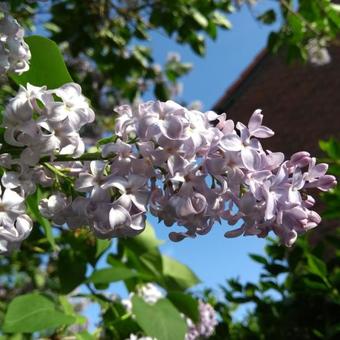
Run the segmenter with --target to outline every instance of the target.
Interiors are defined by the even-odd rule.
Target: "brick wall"
[[[307,150],[319,156],[318,140],[328,138],[332,136],[340,138],[340,46],[334,46],[329,49],[333,61],[326,66],[303,65],[299,64],[289,65],[280,57],[262,53],[254,64],[245,73],[241,78],[219,101],[214,108],[217,112],[227,112],[229,117],[237,121],[247,122],[252,112],[258,108],[263,109],[264,123],[275,131],[276,135],[263,143],[265,147],[273,151],[282,151],[288,156],[298,150]]]

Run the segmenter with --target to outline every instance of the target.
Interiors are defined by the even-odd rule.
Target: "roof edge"
[[[258,53],[254,59],[241,74],[232,84],[225,92],[219,100],[213,106],[212,110],[220,113],[224,112],[232,105],[234,101],[241,93],[243,89],[251,78],[256,72],[266,58],[269,54],[268,48],[264,48]]]

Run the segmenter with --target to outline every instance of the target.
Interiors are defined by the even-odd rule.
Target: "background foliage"
[[[186,265],[162,254],[159,249],[160,241],[156,238],[151,225],[139,237],[111,242],[98,240],[86,230],[69,231],[65,228],[53,228],[39,213],[37,206],[40,197],[47,194],[42,188],[25,202],[36,224],[29,239],[24,242],[20,250],[7,257],[0,257],[0,322],[2,339],[29,339],[37,336],[57,339],[71,335],[78,339],[125,339],[132,333],[156,337],[162,339],[183,339],[186,329],[181,313],[195,321],[198,319],[198,299],[205,299],[213,305],[220,317],[214,339],[257,339],[288,338],[311,339],[318,338],[335,339],[340,331],[339,308],[339,236],[334,230],[315,245],[303,237],[293,249],[286,249],[269,240],[266,250],[268,256],[250,255],[252,259],[264,267],[259,281],[240,284],[237,279],[230,279],[220,292],[208,289],[204,292],[192,293],[199,279]],[[168,59],[161,68],[155,65],[151,49],[143,43],[157,31],[175,38],[179,43],[189,45],[195,53],[204,56],[206,39],[216,39],[220,29],[232,29],[227,16],[239,6],[249,6],[251,1],[180,1],[91,1],[76,0],[37,2],[11,1],[13,13],[29,27],[44,26],[50,37],[59,45],[73,79],[80,83],[107,128],[113,124],[111,116],[112,106],[125,101],[133,101],[151,89],[157,98],[166,99],[175,93],[177,81],[192,67],[175,56]],[[286,53],[289,61],[307,59],[306,47],[311,38],[329,44],[335,38],[340,26],[339,8],[328,0],[316,1],[300,1],[296,9],[292,1],[275,1],[279,4],[256,19],[268,25],[279,19],[283,26],[279,32],[273,32],[269,39],[269,49]],[[70,76],[54,43],[39,37],[27,38],[33,54],[31,71],[13,79],[10,87],[2,85],[2,100],[20,84],[28,81],[37,85],[45,84],[51,88],[70,81]],[[152,307],[136,296],[133,299],[133,315],[127,312],[119,297],[107,295],[107,287],[114,282],[123,282],[129,292],[135,292],[143,283],[156,282],[164,291],[165,297]],[[100,323],[92,334],[87,330],[86,321],[78,309],[85,301],[90,301],[100,306]],[[336,140],[331,140],[320,144],[335,175],[339,175],[340,145]],[[324,218],[339,219],[340,189],[323,196],[326,206]],[[235,321],[232,316],[236,308],[250,302],[254,307],[242,321]],[[96,126],[87,134],[91,137],[101,134],[100,127]],[[35,73],[37,63],[40,71]]]

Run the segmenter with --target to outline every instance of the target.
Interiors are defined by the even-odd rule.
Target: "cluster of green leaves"
[[[330,165],[329,172],[338,178],[340,178],[340,142],[332,138],[327,141],[320,141],[320,148],[325,152],[328,157],[323,160]],[[323,201],[325,204],[325,208],[323,213],[323,217],[329,220],[331,219],[334,220],[340,218],[340,188],[338,185],[335,189],[328,193],[325,193],[322,197]]]
[[[81,83],[84,90],[100,114],[111,114],[113,105],[118,104],[122,100],[133,100],[152,88],[156,97],[162,100],[168,99],[171,95],[178,79],[190,71],[191,65],[171,58],[165,62],[163,68],[155,64],[149,42],[154,32],[170,37],[174,37],[179,43],[189,45],[195,53],[201,55],[205,54],[205,46],[206,36],[216,39],[219,28],[230,29],[231,25],[225,16],[232,11],[231,0],[215,1],[200,1],[196,0],[184,1],[145,0],[129,2],[125,1],[97,0],[68,0],[64,1],[51,1],[46,4],[41,3],[33,14],[40,19],[53,40],[62,47],[69,67],[76,81]],[[27,1],[18,1],[12,5],[12,10],[20,15]],[[48,11],[50,15],[42,17],[39,13]]]
[[[206,289],[206,297],[220,315],[220,322],[212,339],[281,339],[338,339],[340,335],[340,232],[339,224],[340,198],[339,185],[329,193],[322,195],[324,207],[322,214],[323,224],[316,230],[299,238],[292,248],[284,248],[275,241],[270,239],[265,249],[266,255],[248,254],[252,260],[262,267],[259,281],[242,283],[237,279],[229,279],[226,286],[221,286],[224,299],[216,298],[216,294],[210,289]],[[340,173],[340,143],[334,139],[320,142],[320,147],[326,154],[326,158],[320,160],[330,164],[329,172],[338,177]],[[235,321],[233,315],[242,307],[243,312],[248,308],[246,315],[239,321]]]
[[[340,31],[340,5],[336,4],[330,0],[322,0],[318,1],[302,0],[297,1],[289,0],[278,0],[279,10],[271,9],[261,15],[257,18],[265,24],[271,24],[275,22],[280,18],[283,23],[281,29],[277,32],[272,32],[269,37],[268,42],[268,46],[272,52],[276,52],[284,50],[289,63],[297,59],[305,61],[308,61],[308,44],[312,40],[321,47],[329,46],[336,38]]]
[[[85,230],[71,231],[62,229],[54,239],[59,249],[57,257],[53,255],[53,251],[37,224],[34,231],[21,250],[10,257],[0,259],[0,276],[1,288],[0,319],[2,339],[10,339],[12,334],[29,334],[38,332],[40,336],[51,337],[74,335],[79,339],[95,339],[99,338],[118,339],[128,338],[131,333],[151,336],[161,340],[166,339],[184,339],[187,328],[181,313],[197,322],[199,321],[198,300],[186,291],[199,282],[197,276],[185,265],[170,257],[161,254],[159,248],[160,242],[149,225],[144,233],[132,239],[119,239],[116,253],[112,250],[110,242],[97,240]],[[145,283],[154,282],[163,288],[166,296],[153,305],[148,304],[136,294],[132,299],[132,313],[128,312],[118,297],[105,294],[110,284],[123,281],[130,293],[134,292]],[[86,331],[85,318],[78,314],[71,298],[80,298],[84,301],[92,301],[100,306],[100,320],[97,330],[92,335]],[[106,265],[98,267],[98,260],[106,253]],[[80,333],[73,334],[75,325]]]
[[[340,234],[338,229],[321,240],[313,247],[306,237],[301,237],[292,249],[284,248],[273,241],[268,242],[266,249],[266,256],[251,254],[251,258],[262,266],[261,274],[258,282],[249,282],[242,284],[236,279],[229,279],[226,287],[222,287],[225,299],[221,301],[215,298],[211,291],[206,291],[209,300],[221,316],[221,320],[212,339],[288,339],[335,339],[339,337],[340,331],[340,255],[339,251],[340,241]],[[233,321],[230,315],[241,306],[248,307],[248,312],[242,321]]]

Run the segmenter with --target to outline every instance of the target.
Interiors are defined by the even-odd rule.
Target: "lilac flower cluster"
[[[188,330],[185,336],[185,340],[193,340],[205,338],[208,338],[214,334],[215,328],[217,324],[217,320],[215,311],[211,305],[202,301],[199,301],[199,319],[201,320],[195,325],[191,319],[187,318],[186,319]]]
[[[6,143],[2,148],[3,152],[0,156],[0,165],[3,169],[1,184],[4,189],[0,206],[0,215],[7,216],[0,220],[0,253],[6,253],[18,247],[23,239],[28,236],[32,228],[32,221],[25,213],[24,199],[35,192],[37,184],[46,187],[51,187],[54,183],[55,179],[52,173],[45,167],[38,163],[44,155],[52,160],[58,155],[69,155],[73,157],[79,157],[84,153],[85,147],[83,140],[79,137],[79,131],[82,126],[94,120],[94,113],[90,108],[86,99],[81,93],[80,85],[71,83],[54,90],[48,90],[44,87],[36,87],[28,84],[26,88],[20,87],[18,94],[7,104],[4,114],[2,126],[5,128],[4,139]],[[62,194],[58,192],[49,199],[49,210],[53,205],[54,213],[60,206]],[[69,162],[61,165],[69,168],[73,166]]]
[[[5,147],[14,147],[13,152],[0,154],[0,165],[5,169],[1,180],[4,188],[12,190],[23,198],[35,192],[36,184],[53,189],[52,195],[41,200],[39,207],[42,214],[56,225],[67,225],[71,228],[89,226],[98,238],[134,236],[144,231],[146,216],[148,210],[170,227],[176,225],[184,227],[184,231],[169,233],[170,240],[176,241],[208,233],[216,222],[226,221],[230,225],[240,224],[235,229],[225,233],[226,238],[249,234],[264,238],[271,230],[288,246],[292,245],[299,234],[317,226],[320,222],[320,217],[312,208],[316,201],[306,192],[314,187],[325,192],[336,185],[335,177],[326,174],[328,165],[319,163],[306,152],[298,152],[287,161],[281,152],[264,151],[259,139],[271,137],[275,132],[262,124],[263,117],[260,110],[256,110],[251,117],[247,126],[232,121],[211,111],[204,113],[197,110],[185,108],[172,101],[142,103],[133,108],[127,105],[118,107],[114,138],[111,142],[103,146],[93,161],[80,161],[86,147],[79,133],[81,127],[94,120],[94,114],[78,85],[71,83],[54,90],[28,85],[20,88],[19,93],[7,105],[3,120]],[[59,181],[66,179],[72,186],[72,197],[61,190]],[[62,162],[57,158],[66,154],[75,160]],[[15,238],[18,242],[28,235],[25,231]],[[46,157],[51,161],[47,165]]]
[[[284,155],[279,152],[264,151],[259,139],[271,137],[274,133],[271,129],[262,125],[263,116],[259,109],[254,112],[247,126],[226,119],[225,115],[219,116],[213,112],[202,113],[196,110],[189,110],[171,101],[141,103],[135,108],[125,105],[117,108],[118,117],[116,121],[115,134],[119,139],[102,147],[102,156],[109,159],[105,168],[104,162],[91,163],[88,171],[81,173],[76,183],[76,189],[90,193],[88,211],[92,216],[92,228],[99,237],[107,237],[136,234],[143,230],[144,217],[148,207],[151,212],[169,227],[176,224],[185,228],[185,232],[170,232],[170,239],[176,241],[208,233],[216,222],[227,221],[231,226],[240,221],[240,227],[225,234],[226,238],[242,235],[255,235],[263,238],[271,231],[277,234],[287,246],[293,244],[297,236],[320,224],[320,216],[311,209],[315,201],[306,191],[311,188],[327,191],[336,184],[335,177],[326,174],[327,164],[316,164],[315,159],[306,152],[298,152],[288,160],[284,160]],[[212,122],[217,120],[217,124],[213,127]]]
[[[130,293],[127,299],[120,300],[125,308],[126,308],[127,312],[132,313],[132,298],[135,294],[141,298],[147,303],[152,305],[153,304],[154,304],[160,299],[164,298],[164,295],[160,289],[155,284],[151,283],[147,283],[137,287],[136,292],[137,293]]]
[[[23,39],[24,35],[24,30],[14,18],[8,13],[8,7],[3,1],[0,5],[0,76],[4,75],[9,71],[21,74],[29,69],[29,60],[31,57],[30,51],[28,46]]]
[[[9,103],[6,108],[3,119],[3,127],[6,127],[4,138],[8,144],[17,147],[24,148],[20,156],[20,163],[30,165],[36,165],[42,156],[50,156],[53,161],[54,154],[69,155],[75,158],[81,156],[85,150],[84,142],[79,135],[80,128],[86,124],[94,121],[95,116],[86,99],[81,93],[81,89],[79,85],[74,83],[68,83],[55,90],[47,90],[46,87],[38,87],[28,84],[26,88],[21,86],[18,93]]]

